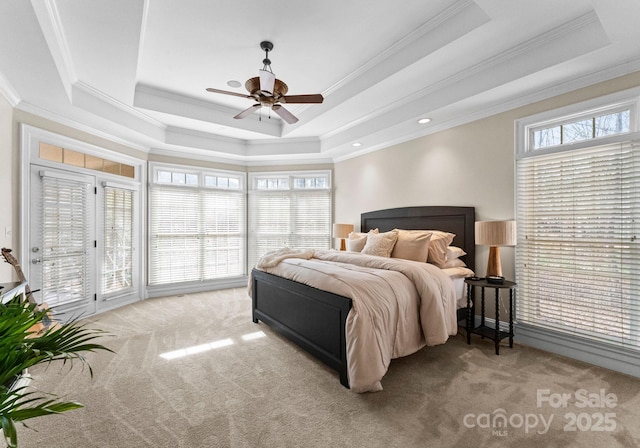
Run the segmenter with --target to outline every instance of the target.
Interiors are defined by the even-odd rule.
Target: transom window
[[[78,167],[117,175],[129,178],[135,178],[135,166],[128,164],[119,162],[73,150],[48,143],[39,142],[39,159],[60,163],[74,167]]]
[[[588,112],[576,117],[571,117],[540,125],[529,127],[529,150],[534,150],[572,144],[585,141],[630,133],[632,126],[632,105],[616,106],[608,109]]]
[[[302,189],[325,189],[330,188],[330,177],[328,173],[314,174],[305,175],[301,174],[279,175],[253,175],[253,188],[256,190],[279,190]]]

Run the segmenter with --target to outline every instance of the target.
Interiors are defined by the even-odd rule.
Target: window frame
[[[186,165],[157,162],[149,162],[149,185],[147,218],[149,225],[147,240],[147,256],[148,262],[147,287],[148,297],[158,297],[163,295],[196,292],[215,289],[238,287],[246,285],[247,231],[247,205],[246,172],[211,168],[203,168]],[[217,190],[223,192],[229,192],[243,196],[243,247],[241,251],[243,273],[240,275],[221,278],[159,284],[151,284],[152,248],[153,234],[152,236],[153,212],[152,205],[154,188],[172,188],[205,191]],[[158,171],[175,172],[198,175],[198,180],[196,185],[163,182],[158,182]],[[239,189],[234,189],[214,187],[205,185],[205,178],[209,176],[236,178],[239,180]]]
[[[92,271],[92,279],[97,306],[96,313],[101,313],[116,307],[145,298],[146,274],[146,252],[142,239],[146,225],[146,212],[144,208],[147,190],[141,186],[146,185],[147,175],[147,161],[132,156],[120,153],[110,149],[30,125],[22,123],[20,127],[21,142],[20,161],[21,178],[20,185],[20,228],[28,229],[32,220],[30,209],[30,199],[33,193],[30,184],[30,172],[32,165],[90,176],[95,179],[96,199],[93,213],[97,244],[95,255],[95,265]],[[103,246],[99,236],[104,220],[102,182],[111,182],[129,186],[137,191],[137,201],[134,211],[135,240],[134,245],[136,249],[134,260],[135,269],[133,286],[126,294],[103,295],[101,290],[102,274]],[[40,142],[103,159],[112,162],[126,164],[134,169],[133,177],[77,166],[40,158]],[[20,240],[19,260],[29,279],[29,256],[30,250],[28,237],[22,236]]]
[[[619,92],[529,116],[515,121],[515,141],[516,159],[566,150],[572,150],[595,145],[601,145],[635,139],[640,135],[640,87]],[[607,136],[593,138],[571,143],[567,143],[535,149],[533,145],[533,133],[538,130],[552,127],[556,125],[560,126],[568,124],[584,119],[613,113],[627,109],[630,109],[629,132]]]
[[[252,268],[252,264],[258,260],[254,258],[261,256],[259,251],[256,242],[252,237],[258,231],[255,228],[252,212],[256,212],[251,205],[257,195],[279,195],[288,194],[292,197],[297,194],[326,192],[329,198],[328,225],[327,233],[328,243],[327,248],[330,248],[332,239],[331,232],[331,224],[333,221],[333,210],[334,204],[332,178],[332,169],[326,169],[324,170],[305,170],[285,171],[263,172],[252,172],[248,173],[249,197],[247,203],[248,210],[247,223],[248,228],[247,241],[247,267],[249,271]],[[301,178],[322,178],[326,179],[326,187],[302,188],[295,188],[295,180]],[[258,189],[258,181],[265,179],[287,179],[288,188]],[[288,218],[289,220],[289,228],[293,228],[296,221],[297,214],[290,214]],[[287,237],[283,239],[288,239],[291,237]]]
[[[519,160],[588,148],[595,148],[635,141],[640,141],[640,86],[608,95],[530,116],[515,121],[515,162],[516,166],[515,201],[514,207],[517,217],[521,215],[518,205],[519,201],[519,181],[517,166]],[[640,365],[640,354],[638,350],[584,338],[571,334],[522,322],[517,322],[517,340],[527,345],[619,371],[636,376]],[[630,108],[629,132],[571,143],[535,149],[532,144],[532,129],[546,128],[555,124],[570,123],[578,120],[583,117],[603,115],[624,108]],[[516,259],[522,247],[516,246]],[[519,301],[524,298],[519,294]]]

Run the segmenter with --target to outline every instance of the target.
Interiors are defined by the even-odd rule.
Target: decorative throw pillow
[[[427,262],[430,241],[432,233],[428,231],[394,229],[398,231],[398,237],[390,257],[423,262]]]
[[[361,252],[365,245],[367,240],[367,233],[355,232],[351,232],[348,236],[346,241],[347,251],[354,252]],[[369,232],[372,232],[376,234],[379,233],[378,229],[373,229]]]
[[[435,230],[431,230],[432,233],[427,261],[438,266],[446,264],[447,249],[455,237],[455,234]]]
[[[385,257],[389,257],[397,240],[398,233],[394,230],[391,231],[377,234],[370,232],[367,236],[367,240],[365,245],[361,252],[364,254],[380,256]]]

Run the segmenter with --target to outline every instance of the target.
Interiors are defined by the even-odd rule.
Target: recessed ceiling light
[[[360,147],[362,144],[359,142],[355,142],[351,145],[354,147]]]
[[[235,80],[229,80],[227,83],[228,86],[231,87],[236,88],[241,86],[242,85],[239,81]]]
[[[418,123],[421,124],[425,124],[430,122],[432,120],[429,118],[422,118],[418,120]]]

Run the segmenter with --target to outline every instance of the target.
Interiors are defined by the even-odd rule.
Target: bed
[[[349,372],[347,361],[346,321],[353,304],[350,298],[323,290],[253,268],[251,277],[252,315],[253,322],[257,323],[261,321],[280,333],[337,371],[342,385],[349,388]],[[381,232],[386,232],[397,228],[411,230],[435,229],[456,234],[452,244],[463,249],[467,254],[461,258],[472,271],[474,269],[475,255],[474,226],[476,210],[472,207],[431,206],[385,209],[361,214],[361,233],[377,228]],[[468,310],[465,307],[458,309],[457,321],[464,321]]]

